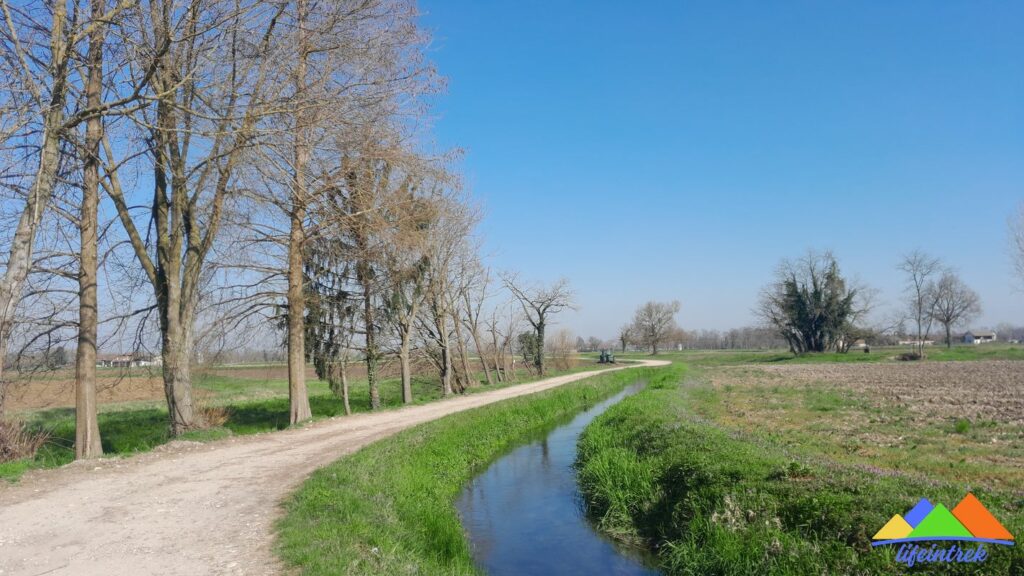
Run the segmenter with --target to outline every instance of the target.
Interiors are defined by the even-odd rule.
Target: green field
[[[971,490],[1014,535],[1024,533],[1024,494],[1021,490],[1024,431],[1010,414],[1005,422],[912,418],[904,408],[883,403],[825,380],[789,381],[786,374],[767,377],[757,366],[782,362],[821,371],[844,360],[840,354],[773,360],[770,353],[683,353],[691,363],[686,379],[650,388],[612,407],[587,428],[581,440],[578,463],[581,485],[599,527],[613,537],[657,549],[665,574],[892,574],[903,568],[893,560],[895,549],[870,547],[870,537],[896,513],[903,513],[924,496],[952,507]],[[995,546],[983,566],[959,565],[943,573],[1024,574],[1024,549]],[[951,351],[958,359],[1017,358],[1018,350],[1010,347],[965,348]],[[985,389],[983,378],[965,391]],[[839,367],[843,373],[860,370],[857,366]],[[980,362],[975,367],[982,374],[990,363]]]

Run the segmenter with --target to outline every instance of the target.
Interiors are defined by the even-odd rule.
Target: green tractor
[[[610,350],[602,350],[598,362],[600,364],[612,364],[616,363],[614,355]]]

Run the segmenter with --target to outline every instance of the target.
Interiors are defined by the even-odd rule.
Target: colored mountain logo
[[[1014,537],[987,509],[974,495],[969,493],[951,511],[941,504],[933,504],[926,499],[922,499],[903,516],[896,514],[873,536],[873,546],[928,540],[947,541],[963,541],[1010,545],[1014,545]]]

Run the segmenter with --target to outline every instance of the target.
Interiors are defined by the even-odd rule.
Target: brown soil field
[[[67,407],[73,406],[75,401],[74,373],[71,369],[27,375],[14,381],[7,399],[7,408],[17,411]],[[160,367],[142,367],[127,369],[100,369],[97,380],[99,404],[148,401],[161,401],[165,398]],[[205,393],[201,388],[202,380],[209,377],[220,377],[243,381],[262,382],[287,379],[287,367],[283,365],[270,365],[237,368],[227,367],[200,367],[193,370],[194,383],[198,384],[196,393],[201,398]],[[356,365],[351,371],[353,379],[365,378],[365,369]],[[312,366],[307,366],[307,381],[318,379]]]
[[[257,366],[221,366],[203,367],[198,369],[200,374],[214,376],[261,381],[287,379],[287,365],[282,363]],[[383,363],[379,369],[379,374],[385,378],[396,378],[400,376],[400,369],[397,361]],[[365,365],[359,362],[354,362],[348,368],[349,377],[354,380],[367,378]],[[431,372],[433,369],[429,362],[423,360],[417,361],[413,360],[413,374],[425,374]],[[306,380],[316,380],[317,376],[312,365],[307,365],[306,372]]]
[[[919,363],[756,365],[710,367],[695,374],[690,401],[696,413],[728,428],[779,441],[791,449],[881,473],[909,474],[923,479],[1019,490],[1024,480],[1024,361],[987,361],[953,362],[928,361]]]
[[[973,421],[986,420],[1009,424],[1024,425],[1024,362],[1012,361],[977,361],[973,362],[939,362],[860,364],[816,364],[760,367],[765,371],[789,380],[805,383],[825,383],[845,387],[863,395],[871,404],[904,407],[915,420],[930,421],[941,419],[967,418]]]
[[[15,411],[66,407],[73,406],[75,401],[74,372],[61,371],[21,378],[12,383],[6,402],[6,408]],[[98,401],[102,404],[121,402],[146,401],[163,399],[163,385],[159,373],[140,368],[116,374],[112,372],[100,375],[97,380]]]
[[[7,399],[7,408],[17,411],[67,407],[73,406],[75,401],[74,373],[71,369],[26,375],[14,381]],[[159,367],[144,367],[128,369],[100,369],[97,380],[98,399],[101,404],[146,401],[159,401],[164,399],[162,376]],[[262,382],[287,379],[287,366],[282,364],[263,366],[239,367],[224,366],[195,368],[193,374],[196,383],[201,384],[204,378],[215,377]],[[356,363],[350,369],[350,378],[358,380],[366,377],[365,367]],[[313,366],[307,366],[306,376],[308,381],[318,380]],[[385,377],[397,376],[397,371],[389,366],[383,372]],[[204,391],[199,388],[196,393],[202,398]]]
[[[65,369],[27,374],[15,379],[6,399],[6,409],[16,411],[69,407],[75,404],[74,371]],[[100,369],[98,375],[98,400],[101,405],[125,402],[164,401],[163,383],[159,366],[126,369]],[[200,398],[207,394],[202,388],[202,381],[206,378],[222,378],[241,381],[262,382],[287,380],[287,367],[284,363],[247,366],[201,366],[193,368],[193,381],[197,386],[196,394]],[[378,373],[384,378],[398,378],[400,374],[397,361],[383,363]],[[413,362],[413,375],[435,375],[435,370],[429,362],[421,359]],[[366,370],[363,364],[356,362],[349,367],[349,378],[353,381],[366,379]],[[306,376],[308,382],[319,380],[312,365],[307,365]],[[478,367],[478,362],[472,362],[472,367]]]

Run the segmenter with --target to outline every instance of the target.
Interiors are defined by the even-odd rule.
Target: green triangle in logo
[[[920,538],[931,537],[935,538],[948,537],[973,537],[972,533],[967,530],[959,520],[942,504],[937,504],[934,508],[914,529],[907,537],[912,538]]]

